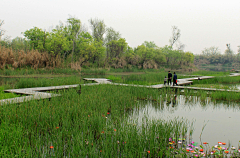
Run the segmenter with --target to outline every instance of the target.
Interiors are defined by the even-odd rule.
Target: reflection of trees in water
[[[211,98],[207,97],[204,99],[200,97],[196,96],[189,96],[170,94],[166,94],[159,97],[161,98],[157,101],[141,101],[139,110],[148,109],[148,107],[151,107],[153,111],[158,111],[162,112],[166,111],[170,113],[173,113],[179,109],[177,108],[185,108],[191,110],[191,109],[197,107],[195,106],[199,106],[203,109],[211,108],[214,109],[219,109],[223,108],[227,110],[228,109],[240,110],[240,104],[238,103],[222,101],[212,101]]]

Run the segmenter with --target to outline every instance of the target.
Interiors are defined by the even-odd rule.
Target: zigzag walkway
[[[0,100],[0,105],[7,104],[20,103],[36,99],[38,100],[41,99],[48,99],[53,97],[60,96],[59,94],[46,93],[45,91],[57,90],[73,88],[79,87],[79,83],[74,85],[53,86],[47,87],[41,87],[29,88],[15,89],[5,90],[5,92],[12,93],[28,95],[28,96],[19,97],[7,99]],[[214,78],[213,76],[200,76],[202,77],[188,78],[178,79],[178,86],[169,86],[162,84],[148,86],[142,85],[127,84],[117,83],[113,83],[109,80],[104,78],[84,78],[85,81],[95,81],[96,83],[81,84],[81,85],[86,86],[104,84],[108,84],[124,86],[144,87],[149,88],[154,88],[158,89],[166,87],[176,88],[187,89],[199,90],[216,91],[225,91],[240,92],[239,90],[230,90],[211,88],[190,87],[182,86],[192,84],[193,80],[197,80],[202,79],[200,80]],[[228,76],[234,77],[232,76],[240,76],[240,73],[233,73]]]

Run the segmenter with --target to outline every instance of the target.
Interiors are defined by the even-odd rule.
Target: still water
[[[145,104],[145,106],[140,106],[141,108],[134,110],[130,118],[131,119],[138,120],[140,123],[144,116],[151,120],[156,119],[161,119],[168,120],[176,118],[183,118],[195,123],[193,123],[194,130],[193,133],[193,141],[200,143],[200,135],[202,131],[202,135],[201,138],[202,142],[208,142],[210,146],[216,145],[219,142],[224,142],[229,143],[233,146],[238,147],[238,143],[240,140],[240,103],[222,103],[224,102],[217,103],[211,102],[208,97],[204,102],[194,96],[186,97],[182,95],[174,96],[170,101],[162,101],[161,103],[151,102],[142,102],[138,104]]]

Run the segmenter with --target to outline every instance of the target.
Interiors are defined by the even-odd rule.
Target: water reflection
[[[173,95],[169,97],[160,97],[160,102],[144,101],[139,102],[141,108],[134,109],[133,113],[130,117],[130,119],[136,120],[140,123],[145,116],[149,119],[159,119],[170,120],[176,118],[184,118],[194,123],[193,140],[200,143],[200,136],[201,132],[202,132],[201,138],[203,142],[208,142],[212,145],[214,145],[219,141],[228,143],[229,142],[233,145],[237,147],[240,139],[240,103],[222,102],[211,102],[210,98],[203,100],[195,96]],[[202,129],[206,123],[203,133]]]

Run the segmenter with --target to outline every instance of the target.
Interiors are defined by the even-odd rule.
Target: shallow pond
[[[138,104],[145,104],[145,106],[139,106],[142,107],[138,109],[134,109],[133,113],[130,117],[130,119],[138,120],[140,123],[145,116],[149,119],[161,119],[168,120],[176,118],[184,118],[194,123],[193,125],[194,129],[192,137],[192,140],[199,143],[200,146],[201,142],[208,142],[210,146],[216,145],[219,142],[225,142],[234,146],[238,148],[238,143],[240,139],[240,104],[236,103],[217,103],[211,102],[209,98],[207,100],[203,101],[194,96],[186,97],[182,95],[177,96],[172,98],[171,101],[162,101],[161,103],[151,102],[141,102]],[[200,141],[200,137],[201,133],[202,133],[201,139]]]

